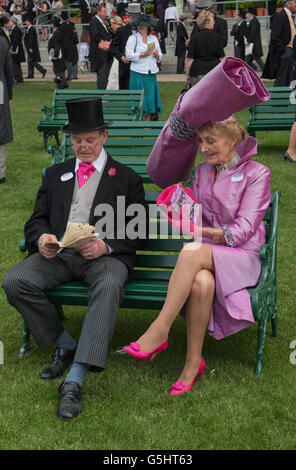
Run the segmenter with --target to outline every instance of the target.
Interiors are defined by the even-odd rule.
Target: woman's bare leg
[[[185,385],[189,385],[193,380],[198,370],[201,361],[204,338],[207,327],[209,322],[215,290],[215,279],[213,274],[209,270],[203,269],[198,272],[193,282],[191,292],[186,304],[187,339],[187,352],[185,365],[179,379]]]
[[[292,158],[296,160],[296,122],[295,122],[292,127],[290,132],[289,145],[287,151]]]
[[[179,255],[178,260],[169,282],[167,296],[163,307],[158,316],[148,329],[137,341],[143,351],[150,352],[161,344],[167,337],[172,324],[182,307],[186,302],[191,292],[193,283],[196,276],[201,270],[205,269],[213,273],[214,271],[214,265],[211,246],[207,244],[202,244],[199,249],[194,249],[197,244],[192,243],[187,245],[182,250]]]

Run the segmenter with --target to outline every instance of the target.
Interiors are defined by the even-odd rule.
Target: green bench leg
[[[254,374],[255,377],[258,378],[262,372],[263,362],[264,348],[266,337],[267,318],[262,318],[262,316],[258,322],[258,334],[257,353],[257,357],[256,368]]]
[[[43,149],[46,153],[48,146],[48,139],[50,136],[54,136],[56,141],[57,146],[60,146],[60,143],[58,131],[50,131],[44,130],[43,133]]]
[[[272,337],[278,337],[279,333],[278,328],[278,320],[277,313],[272,319],[271,317],[272,333]]]
[[[23,358],[30,348],[30,333],[27,326],[25,322],[24,323],[24,327],[22,337],[22,345],[19,351],[18,356],[20,359]]]
[[[43,132],[43,149],[46,153],[48,144],[48,139],[49,135],[45,129]]]
[[[25,354],[29,351],[30,347],[30,332],[25,322],[24,323],[24,327],[22,337],[22,345],[20,349],[19,350],[18,356],[21,360],[23,358]],[[61,320],[65,320],[65,316],[63,311],[63,307],[60,305],[54,305],[55,308]]]

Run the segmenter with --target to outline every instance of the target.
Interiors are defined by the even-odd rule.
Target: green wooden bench
[[[166,297],[169,278],[177,260],[177,256],[184,244],[184,239],[175,239],[171,237],[167,239],[147,239],[145,249],[137,254],[136,266],[129,281],[125,284],[125,294],[121,308],[160,310]],[[262,263],[261,275],[257,286],[249,289],[254,317],[258,324],[258,333],[257,356],[255,372],[255,378],[260,375],[262,368],[267,322],[271,319],[272,331],[272,336],[276,337],[278,333],[277,306],[277,278],[276,274],[277,262],[277,231],[278,209],[280,198],[280,191],[276,190],[271,197],[271,202],[265,216],[266,230],[266,244],[261,247],[260,256]],[[70,283],[62,284],[47,293],[50,302],[55,306],[63,319],[62,305],[71,305],[86,306],[88,302],[88,289],[82,282],[72,282]],[[30,334],[25,324],[24,326],[22,346],[19,353],[20,358],[24,356],[30,346]],[[146,192],[146,200],[148,204],[154,204],[159,192]],[[20,244],[21,251],[26,251],[26,244],[24,238]],[[158,227],[163,222],[164,218],[158,217]]]
[[[153,146],[165,123],[164,121],[134,121],[132,122],[114,121],[112,125],[108,128],[109,134],[107,141],[104,147],[114,159],[129,166],[137,172],[142,177],[144,182],[151,182],[146,170],[146,161],[151,152]],[[64,135],[61,147],[50,146],[48,150],[52,155],[51,165],[62,162],[69,158],[74,156],[74,152],[71,146],[71,141],[69,135],[65,134]]]
[[[296,107],[293,103],[294,97],[294,92],[293,88],[287,87],[273,87],[268,89],[271,98],[268,101],[260,103],[249,108],[250,116],[247,126],[247,130],[250,135],[255,137],[257,131],[264,131],[275,130],[279,131],[284,130],[290,130],[294,122]]]
[[[104,117],[106,121],[115,120],[129,121],[142,120],[143,118],[144,94],[144,90],[78,90],[65,90],[55,89],[51,106],[42,106],[41,110],[44,112],[44,118],[37,123],[37,128],[39,132],[43,132],[43,147],[46,152],[49,137],[54,136],[58,145],[60,145],[58,132],[61,128],[68,120],[67,111],[65,101],[76,98],[91,97],[102,97]]]

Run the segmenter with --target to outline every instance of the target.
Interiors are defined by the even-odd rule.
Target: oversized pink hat
[[[155,143],[147,163],[147,171],[151,179],[158,185],[163,188],[178,181],[187,180],[190,176],[199,146],[199,141],[197,135],[198,130],[206,123],[211,122],[223,121],[235,113],[258,103],[269,99],[269,94],[263,83],[253,70],[242,60],[232,57],[227,57],[188,91],[180,96],[171,115]],[[257,140],[250,137],[245,138],[250,139]]]

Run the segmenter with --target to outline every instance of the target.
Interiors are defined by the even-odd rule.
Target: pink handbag
[[[201,221],[200,211],[201,207],[191,190],[180,183],[170,186],[163,190],[159,196],[158,195],[157,203],[164,215],[177,233],[189,235],[196,239],[201,235],[201,228],[199,225]]]

